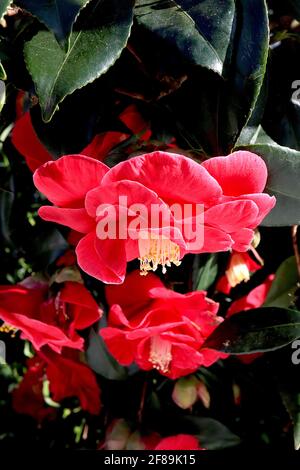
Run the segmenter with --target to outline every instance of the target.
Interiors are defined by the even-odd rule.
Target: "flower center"
[[[229,269],[226,271],[226,275],[229,283],[231,287],[234,287],[243,281],[247,282],[250,278],[250,272],[248,267],[244,259],[241,255],[237,254],[234,254],[230,263]]]
[[[160,336],[154,336],[151,338],[150,355],[149,359],[152,364],[154,368],[164,373],[167,373],[169,369],[169,365],[172,359],[172,352],[171,354],[172,345],[170,341],[162,339]]]
[[[161,265],[163,274],[166,274],[166,268],[171,266],[171,262],[178,267],[181,263],[180,258],[180,248],[177,244],[166,238],[143,232],[143,237],[139,237],[139,251],[140,255],[139,259],[140,263],[140,274],[144,276],[148,274],[148,271],[156,271],[158,265]]]
[[[2,333],[6,333],[11,334],[12,337],[14,338],[16,334],[17,330],[18,329],[6,323],[3,323],[0,328],[0,332]]]

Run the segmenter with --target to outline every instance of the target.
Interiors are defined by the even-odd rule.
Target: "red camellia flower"
[[[229,317],[241,311],[246,310],[258,308],[262,306],[265,301],[272,284],[273,280],[275,279],[275,275],[271,274],[258,286],[252,290],[245,296],[233,302],[229,308],[226,316]]]
[[[55,409],[46,406],[43,395],[43,381],[45,377],[44,363],[36,356],[27,361],[27,370],[22,380],[19,384],[18,387],[13,390],[12,395],[12,404],[13,408],[17,413],[29,415],[30,416],[40,423],[47,418],[51,418],[55,416]]]
[[[171,263],[180,264],[180,259],[187,253],[224,251],[233,248],[238,251],[244,251],[249,248],[255,228],[276,203],[274,198],[262,193],[267,179],[266,165],[261,158],[249,152],[237,152],[227,157],[216,157],[201,165],[184,156],[159,151],[129,159],[110,169],[103,164],[81,155],[66,156],[54,162],[49,162],[38,169],[34,176],[35,185],[56,207],[43,206],[38,213],[43,219],[63,224],[85,235],[79,242],[76,250],[78,263],[83,270],[106,283],[123,283],[127,261],[139,258],[143,275],[161,265],[164,271]],[[103,233],[111,221],[115,224],[115,233]],[[141,206],[146,208],[146,213],[139,214],[139,225],[135,222]],[[151,217],[153,206],[160,217]],[[202,235],[195,245],[195,234]],[[191,209],[188,215],[184,212],[187,206]],[[200,205],[202,211],[199,219],[198,209]],[[177,213],[172,210],[176,205]],[[127,223],[124,231],[124,219]]]
[[[79,361],[78,352],[64,348],[62,354],[58,354],[46,347],[42,347],[44,348],[28,361],[28,369],[19,385],[13,392],[13,406],[16,412],[29,415],[41,422],[44,418],[53,416],[54,410],[46,407],[43,395],[43,380],[49,379],[49,388],[52,399],[58,403],[67,398],[77,397],[83,410],[95,415],[99,414],[101,405],[100,401],[101,393],[94,374],[89,367]]]
[[[55,351],[60,352],[63,346],[79,349],[83,348],[83,339],[78,335],[77,330],[82,330],[96,322],[101,317],[102,312],[89,292],[82,284],[75,282],[66,282],[56,295],[51,296],[46,283],[34,282],[30,279],[25,285],[7,286],[0,286],[0,319],[5,322],[4,328],[21,330],[23,338],[28,339],[38,351],[43,345],[48,345]]]
[[[205,450],[200,447],[198,440],[194,436],[186,434],[177,434],[179,435],[167,437],[162,439],[155,448],[154,450]]]
[[[50,392],[53,400],[59,402],[64,399],[74,396],[79,399],[81,408],[95,415],[99,414],[101,405],[100,400],[100,390],[93,372],[88,366],[79,361],[78,352],[65,349],[62,352],[62,356],[49,349],[43,351],[42,356],[46,363],[46,374],[49,381]]]
[[[108,302],[111,306],[108,320],[108,327],[103,328],[100,332],[111,354],[123,365],[128,365],[135,361],[142,370],[157,369],[160,373],[173,379],[193,372],[201,366],[209,366],[220,358],[228,357],[216,351],[202,348],[203,343],[222,320],[217,314],[218,304],[207,298],[204,292],[197,291],[183,295],[166,288],[156,275],[150,274],[146,277],[140,277],[138,271],[134,271],[127,276],[123,286],[107,286],[106,290]]]

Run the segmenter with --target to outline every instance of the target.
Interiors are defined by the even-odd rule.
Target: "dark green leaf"
[[[275,195],[277,200],[276,206],[264,220],[262,225],[269,226],[283,226],[298,225],[300,222],[300,187],[299,183],[300,171],[300,152],[289,148],[280,146],[275,144],[256,144],[239,147],[241,149],[253,152],[261,156],[264,160],[268,169],[268,179],[266,187],[266,191],[271,195]]]
[[[291,10],[295,17],[296,18],[299,20],[300,20],[300,4],[299,0],[287,0],[287,4],[291,7]]]
[[[259,135],[261,131],[261,123],[264,113],[266,104],[268,88],[267,74],[266,74],[258,96],[253,109],[246,124],[243,128],[239,136],[235,146],[242,145],[248,145],[253,143],[260,142],[261,144],[261,140],[257,140]]]
[[[232,80],[229,84],[229,88],[228,92],[225,96],[225,111],[227,115],[222,123],[232,145],[233,146],[239,135],[243,127],[247,125],[255,108],[264,80],[268,56],[269,40],[269,32],[267,8],[264,0],[240,0],[239,5],[238,16],[239,28],[235,39],[237,46],[235,53],[235,59],[232,69]]]
[[[293,423],[294,429],[294,444],[295,450],[300,450],[300,392],[295,390],[296,389],[291,390],[285,385],[281,384],[279,387],[281,396],[284,404],[288,412]]]
[[[101,336],[96,333],[94,329],[90,329],[89,344],[88,348],[86,352],[87,361],[90,366],[96,373],[101,375],[107,379],[112,380],[122,380],[126,378],[127,374],[126,369],[119,364],[109,353]]]
[[[274,361],[270,365],[283,403],[290,417],[293,424],[294,446],[296,451],[300,449],[300,391],[298,375],[300,344],[300,340],[298,340],[293,343],[292,348],[288,348],[280,351],[281,355],[277,354]],[[294,354],[296,355],[297,363],[294,362]]]
[[[138,23],[143,26],[178,50],[183,55],[185,60],[193,64],[200,65],[222,75],[224,67],[224,62],[229,51],[235,12],[235,2],[232,0],[193,0],[156,0],[152,1],[146,0],[137,0],[135,12]]]
[[[185,428],[188,430],[199,438],[199,441],[204,448],[208,450],[216,450],[228,448],[236,446],[240,444],[240,438],[229,430],[228,428],[218,421],[214,419],[210,418],[202,417],[185,417],[184,422],[189,427]]]
[[[34,253],[34,260],[36,264],[35,268],[42,269],[54,262],[68,247],[68,245],[66,241],[59,231],[55,228],[51,228],[50,229],[48,225],[46,234],[39,233],[39,236],[32,241],[32,250]]]
[[[175,95],[170,97],[168,105],[180,133],[188,146],[195,152],[203,149],[207,156],[226,155],[231,151],[243,128],[249,124],[252,136],[254,126],[258,125],[255,121],[260,120],[264,105],[264,92],[260,90],[264,82],[268,52],[269,37],[268,32],[268,20],[266,7],[263,0],[244,0],[239,2],[236,14],[231,59],[227,64],[228,68],[228,73],[225,80],[203,68],[196,68],[189,74],[189,78]]]
[[[121,9],[118,0],[105,0],[97,3],[94,8],[88,15],[89,21],[82,30],[71,33],[69,51],[65,54],[51,33],[46,31],[41,31],[30,41],[25,44],[24,53],[27,67],[33,79],[42,110],[43,118],[46,122],[51,119],[59,104],[68,95],[104,74],[116,61],[127,43],[133,20],[133,0],[123,0]]]
[[[288,344],[300,336],[300,311],[285,309],[274,307],[266,307],[240,312],[224,320],[206,341],[203,347],[207,347],[231,354],[240,354],[256,352],[262,352],[275,350]]]
[[[295,299],[295,293],[298,287],[298,274],[296,262],[294,255],[284,261],[277,270],[276,275],[263,306],[266,307],[270,307],[274,306],[284,308],[288,308]]]
[[[9,189],[0,188],[0,232],[2,236],[4,241],[9,244],[11,243],[11,233],[10,224],[14,199],[13,181],[11,177],[8,185]]]
[[[53,33],[60,44],[67,48],[69,35],[70,35],[74,23],[81,10],[90,0],[33,0],[19,0],[15,3],[35,16]]]
[[[204,265],[199,268],[196,274],[195,279],[195,290],[207,290],[214,282],[217,276],[218,272],[218,254],[212,254]]]

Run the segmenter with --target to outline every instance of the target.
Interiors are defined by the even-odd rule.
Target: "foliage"
[[[63,352],[50,348],[36,352],[30,342],[14,330],[7,333],[3,324],[0,333],[0,340],[6,343],[6,364],[0,365],[0,441],[5,445],[32,445],[46,448],[106,448],[116,434],[122,441],[122,449],[156,447],[158,435],[193,434],[203,447],[212,450],[238,446],[290,449],[300,447],[299,366],[291,360],[300,334],[299,274],[300,268],[297,229],[300,219],[300,77],[298,71],[300,48],[300,2],[272,0],[53,0],[49,1],[17,0],[0,2],[0,27],[0,319],[4,321],[2,290],[28,281],[48,286],[42,305],[58,301],[68,282],[83,285],[99,306],[98,318],[76,331],[84,345],[83,351]],[[214,331],[204,337],[201,347],[213,349],[218,355],[210,366],[202,366],[178,380],[118,359],[99,332],[114,326],[108,321],[113,291],[78,267],[74,251],[76,234],[64,226],[43,221],[38,215],[39,207],[49,203],[33,184],[31,172],[46,162],[70,154],[84,154],[106,164],[110,168],[135,156],[158,150],[181,154],[199,164],[211,158],[240,150],[255,153],[267,164],[268,178],[264,192],[277,198],[276,206],[264,219],[256,234],[261,243],[253,243],[247,256],[261,264],[225,291],[221,286],[228,282],[231,253],[214,252],[186,255],[179,266],[169,267],[165,276],[157,275],[171,291],[167,300],[174,310],[187,301],[178,295],[206,291],[209,298],[220,304]],[[142,290],[135,286],[130,291],[136,308],[146,309],[140,298]],[[36,405],[29,412],[23,409],[22,385]],[[90,304],[74,298],[67,307],[91,309]],[[179,187],[179,181],[170,179],[165,182],[165,189]],[[60,326],[67,335],[71,335],[65,320],[60,318]],[[128,262],[127,273],[138,267],[136,260]],[[73,389],[59,387],[64,376]],[[153,295],[147,297],[147,309],[151,302],[162,302]],[[73,184],[79,189],[85,183],[83,177]],[[276,276],[270,287],[266,281],[272,273]],[[163,164],[156,175],[164,174]],[[80,375],[83,383],[74,380]]]

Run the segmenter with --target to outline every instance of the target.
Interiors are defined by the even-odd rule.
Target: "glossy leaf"
[[[284,308],[288,308],[295,299],[295,293],[298,288],[298,274],[296,262],[294,255],[283,262],[278,269],[276,273],[275,277],[263,306],[266,307],[270,307],[274,306]]]
[[[264,80],[268,56],[269,44],[269,32],[267,8],[264,0],[241,0],[239,14],[238,18],[239,22],[239,26],[235,40],[237,45],[234,56],[235,60],[232,66],[232,80],[229,84],[229,89],[225,96],[225,113],[223,125],[224,125],[224,132],[231,141],[231,145],[233,146],[241,131],[247,124],[251,117],[255,108]]]
[[[204,448],[208,450],[215,450],[228,448],[236,446],[240,444],[240,438],[229,430],[227,427],[220,422],[214,419],[207,417],[198,417],[193,416],[189,417],[184,417],[184,425],[187,425],[185,430],[196,435],[199,439],[199,441]]]
[[[203,0],[200,2],[197,0],[156,0],[152,1],[146,0],[137,0],[135,12],[138,23],[148,29],[157,37],[159,37],[168,43],[180,52],[184,58],[184,60],[196,65],[200,65],[222,75],[227,54],[230,50],[230,44],[233,27],[235,11],[235,2],[232,0]]]
[[[289,148],[280,146],[276,144],[260,144],[256,144],[239,147],[239,148],[253,152],[261,156],[266,163],[268,170],[268,179],[266,187],[266,192],[276,196],[277,201],[276,205],[270,213],[264,220],[262,225],[269,226],[283,226],[298,225],[300,222],[300,187],[299,183],[300,171],[300,152]]]
[[[214,282],[217,276],[218,272],[218,254],[213,254],[209,256],[209,257],[206,263],[199,268],[197,273],[195,277],[195,290],[207,290]]]
[[[15,3],[36,17],[53,33],[60,44],[67,48],[68,44],[68,39],[75,21],[81,10],[90,0],[38,0],[40,1],[32,0],[19,0]]]
[[[170,97],[168,105],[176,122],[178,130],[184,141],[184,146],[188,145],[194,152],[205,154],[209,157],[229,154],[234,146],[245,126],[254,126],[250,119],[258,105],[259,101],[264,99],[262,88],[264,83],[268,53],[269,38],[267,10],[263,0],[246,0],[240,2],[236,12],[234,35],[232,42],[232,49],[231,60],[227,62],[228,74],[225,80],[203,68],[194,68],[189,77],[178,92]],[[264,109],[257,113],[260,117]]]
[[[109,353],[101,336],[95,332],[92,328],[89,335],[89,345],[86,354],[87,361],[90,367],[98,374],[110,380],[122,380],[126,378],[127,372],[125,368],[118,364],[118,363]]]
[[[105,0],[101,3],[97,2],[94,8],[87,15],[88,23],[79,31],[73,32],[70,38],[70,47],[67,53],[62,50],[52,34],[46,31],[41,31],[25,44],[24,52],[26,64],[34,82],[42,111],[43,118],[46,122],[51,119],[59,104],[68,95],[92,82],[106,72],[117,60],[127,43],[133,20],[132,0],[124,0],[121,9],[117,0]]]
[[[286,388],[288,387],[282,385],[280,388],[280,393],[284,404],[288,412],[293,423],[294,444],[295,450],[300,450],[300,392],[294,389],[292,391]]]
[[[203,347],[207,347],[231,354],[238,354],[271,351],[282,347],[290,343],[294,340],[300,337],[300,312],[295,310],[272,307],[266,307],[244,311],[236,314],[224,320],[206,341]]]

